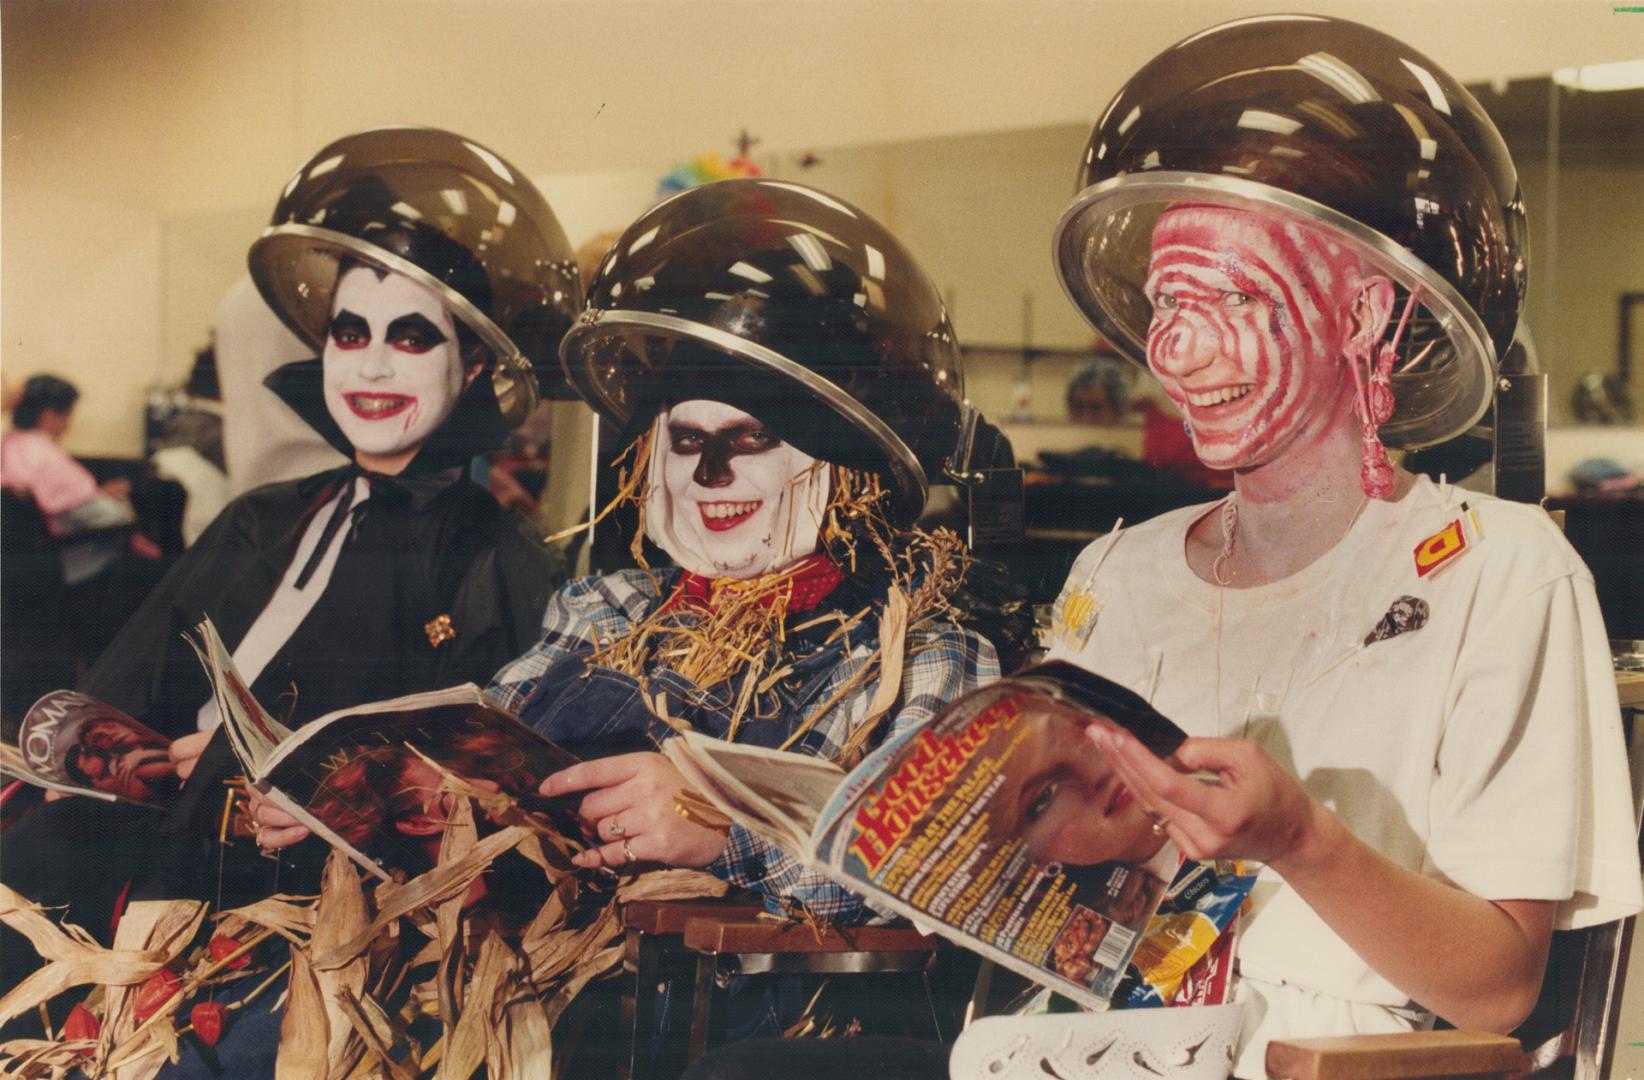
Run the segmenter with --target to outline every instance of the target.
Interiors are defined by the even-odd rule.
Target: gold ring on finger
[[[625,865],[630,864],[636,861],[636,856],[628,840],[624,839],[621,845],[621,849],[625,858]]]
[[[611,837],[619,839],[625,837],[627,833],[625,828],[615,816],[608,819],[608,827]]]

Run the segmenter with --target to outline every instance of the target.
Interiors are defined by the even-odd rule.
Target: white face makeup
[[[359,455],[388,458],[414,450],[446,419],[466,384],[452,314],[434,293],[399,273],[380,277],[373,268],[356,266],[343,275],[333,295],[332,322],[322,354],[324,393],[327,409]]]
[[[653,433],[646,532],[681,567],[704,576],[746,579],[783,568],[815,552],[829,492],[827,466],[779,439],[756,418],[729,405],[706,399],[679,403],[660,415]]]

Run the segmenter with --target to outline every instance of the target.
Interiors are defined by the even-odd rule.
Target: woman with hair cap
[[[1459,435],[1489,407],[1495,358],[1511,339],[1524,289],[1523,211],[1511,159],[1477,102],[1426,57],[1367,27],[1313,16],[1234,22],[1185,40],[1132,77],[1093,132],[1077,198],[1057,229],[1058,265],[1067,289],[1089,319],[1152,372],[1183,414],[1201,462],[1232,474],[1235,491],[1219,503],[1176,511],[1096,543],[1073,565],[1060,610],[1099,613],[1056,625],[1052,653],[1136,689],[1190,733],[1174,764],[1219,775],[1207,785],[1151,757],[1120,733],[1091,732],[1130,788],[1190,858],[1240,857],[1264,864],[1237,954],[1247,1023],[1236,1075],[1261,1076],[1268,1039],[1420,1029],[1438,1016],[1457,1026],[1509,1032],[1527,1017],[1540,989],[1551,932],[1625,917],[1641,907],[1635,828],[1607,643],[1589,572],[1541,510],[1461,491],[1396,469],[1382,445],[1425,446]]]
[[[761,893],[773,912],[803,907],[826,921],[851,922],[868,916],[860,899],[736,825],[726,834],[675,811],[682,777],[653,747],[684,725],[705,734],[851,762],[998,672],[992,644],[954,622],[964,559],[957,538],[927,535],[909,527],[924,504],[928,474],[955,446],[963,390],[957,345],[934,287],[910,254],[881,225],[830,195],[795,184],[741,178],[702,185],[662,203],[625,230],[591,285],[589,310],[567,336],[562,353],[572,383],[597,411],[639,435],[630,480],[644,535],[671,558],[672,568],[620,572],[571,583],[554,596],[539,645],[499,673],[491,693],[555,741],[637,751],[584,763],[547,779],[543,795],[585,792],[580,811],[595,846],[581,857],[584,865],[664,864],[702,867]]]
[[[305,845],[276,860],[258,859],[254,843],[219,844],[226,781],[239,773],[201,665],[184,636],[209,616],[254,693],[295,726],[342,707],[470,681],[479,683],[535,640],[544,604],[563,571],[557,555],[467,476],[472,457],[495,446],[535,404],[538,378],[582,301],[570,246],[542,195],[499,156],[453,133],[424,128],[383,128],[344,137],[323,148],[287,185],[269,227],[249,252],[252,276],[272,308],[319,355],[275,370],[268,385],[349,460],[342,468],[254,489],[231,503],[158,586],[93,668],[83,689],[168,737],[185,786],[167,813],[67,799],[32,814],[7,833],[6,882],[37,903],[72,903],[70,919],[100,931],[129,875],[134,897],[215,896],[222,904],[269,895],[275,873],[288,890],[317,883],[325,845]],[[99,863],[75,873],[69,858]]]

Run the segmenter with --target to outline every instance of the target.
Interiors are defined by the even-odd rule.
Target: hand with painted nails
[[[1193,859],[1228,857],[1257,860],[1282,871],[1283,860],[1305,848],[1320,814],[1328,813],[1299,786],[1298,782],[1255,744],[1245,740],[1189,738],[1169,761],[1161,760],[1128,733],[1093,724],[1086,730],[1090,738],[1111,761],[1116,772],[1148,812],[1155,815],[1183,853]],[[1191,773],[1214,773],[1219,779],[1209,782]]]
[[[724,849],[727,834],[689,821],[674,810],[676,797],[686,786],[685,777],[660,753],[640,752],[580,763],[545,778],[538,791],[547,798],[587,790],[578,811],[585,832],[595,844],[572,860],[579,866],[619,868],[634,862],[701,868],[713,862]]]
[[[293,845],[309,837],[312,831],[255,789],[248,786],[247,791],[251,817],[256,829],[255,838],[259,847],[266,851],[279,850]]]

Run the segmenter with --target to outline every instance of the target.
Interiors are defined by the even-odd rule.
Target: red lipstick
[[[344,400],[355,415],[366,420],[381,420],[396,416],[415,405],[416,398],[398,394],[368,393],[348,393],[343,395]]]

